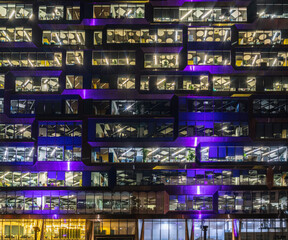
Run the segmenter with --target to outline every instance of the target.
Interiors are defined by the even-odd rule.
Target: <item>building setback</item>
[[[200,240],[288,240],[287,224],[288,168],[287,162],[288,130],[288,2],[284,0],[177,0],[148,1],[32,0],[2,0],[0,7],[0,239],[7,240]]]

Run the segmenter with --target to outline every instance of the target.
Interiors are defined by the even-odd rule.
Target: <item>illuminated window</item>
[[[4,98],[0,98],[0,113],[4,113]]]
[[[207,137],[211,136],[224,137],[243,137],[248,136],[249,132],[248,123],[246,122],[224,122],[202,121],[182,121],[180,122],[179,123],[179,137],[185,137],[200,136]]]
[[[10,4],[0,4],[0,19],[15,19],[13,18],[20,19],[28,19],[33,17],[33,11],[32,4],[14,4],[8,3]]]
[[[273,18],[280,19],[287,19],[288,17],[288,5],[286,1],[284,0],[279,0],[275,2],[276,1],[270,0],[265,0],[260,1],[257,1],[257,7],[256,5],[257,11],[257,16],[258,18],[271,19],[275,19]]]
[[[68,31],[62,30],[58,31],[52,30],[54,31],[49,30],[45,30],[43,31],[42,40],[42,44],[45,45],[85,45],[85,31],[75,30]]]
[[[188,51],[188,65],[230,65],[230,51],[209,51],[211,52],[203,51]]]
[[[0,124],[0,139],[30,139],[31,137],[31,125],[25,124]]]
[[[0,54],[0,67],[31,67],[29,68],[38,67],[61,67],[62,65],[62,53],[58,52],[51,53],[39,52],[28,52],[30,53],[24,52],[3,52],[1,53]]]
[[[239,35],[238,40],[239,45],[267,45],[280,44],[282,40],[281,35],[281,31],[277,30],[255,30],[253,31],[239,31]]]
[[[81,137],[82,135],[82,123],[76,122],[39,122],[39,137]]]
[[[38,149],[38,161],[81,161],[81,147],[79,146],[39,146]]]
[[[102,31],[94,31],[94,45],[102,45]]]
[[[288,184],[288,172],[284,171],[282,172],[280,172],[274,173],[274,186],[286,186],[287,188]]]
[[[78,114],[78,100],[74,99],[68,99],[70,100],[65,100],[65,113],[68,114]]]
[[[214,28],[205,27],[201,28],[189,28],[188,31],[188,41],[191,42],[227,42],[231,41],[231,29],[229,28]]]
[[[283,67],[287,67],[287,52],[236,52],[236,67]]]
[[[0,177],[3,181],[0,181],[0,187],[23,187],[21,186],[29,187],[33,187],[37,186],[44,187],[59,187],[68,186],[77,187],[82,186],[82,172],[58,172],[52,171],[46,172],[40,171],[42,172],[22,172],[14,171],[12,172],[0,172]],[[34,153],[32,152],[31,156]]]
[[[60,20],[64,18],[64,7],[62,6],[55,6],[51,5],[53,6],[39,6],[39,10],[38,15],[39,20]]]
[[[111,220],[107,219],[96,219],[98,220],[94,222],[94,228],[93,230],[95,235],[103,236],[108,235],[124,235],[122,236],[129,235],[135,235],[135,227],[136,229],[135,223],[136,225],[135,220],[131,219],[115,219]]]
[[[188,195],[170,195],[169,198],[169,210],[172,211],[192,211],[190,210],[199,211],[212,211],[213,209],[213,200],[212,196],[206,196]]]
[[[32,147],[12,147],[6,146],[8,147],[0,147],[0,162],[32,162],[33,160],[34,152],[34,148]]]
[[[80,6],[67,6],[66,9],[66,20],[80,20]]]
[[[91,172],[91,186],[106,187],[108,186],[108,173],[104,172]]]
[[[167,44],[178,43],[182,43],[182,30],[180,29],[142,29],[138,30],[126,29],[108,29],[107,32],[107,43],[129,43],[131,44],[136,43],[147,44],[156,43]]]
[[[66,75],[66,89],[82,89],[83,87],[83,76],[79,75]]]
[[[11,100],[10,103],[10,113],[13,114],[35,114],[35,100],[33,99],[21,99],[17,100]]]
[[[135,65],[136,63],[135,51],[124,51],[126,52],[120,51],[94,51],[92,55],[92,65]]]
[[[213,84],[213,91],[232,91],[234,90],[235,92],[235,89],[230,89],[230,83],[231,85],[230,78],[229,76],[213,76],[213,80],[212,78]]]
[[[97,77],[96,77],[92,78],[91,90],[92,89],[109,89],[109,82],[107,82],[104,80]]]
[[[172,79],[166,79],[165,77],[162,79],[157,79],[156,85],[158,90],[175,90],[175,81]]]
[[[127,123],[96,123],[96,138],[152,138],[171,138],[174,134],[174,130],[173,123],[165,122],[135,122]]]
[[[106,114],[107,115],[157,115],[169,115],[171,114],[170,107],[170,101],[160,100],[112,100],[111,103],[111,112]],[[99,116],[101,112],[103,113],[107,107],[110,111],[110,104],[108,101],[108,105],[106,102],[102,101],[93,101],[93,107],[95,103],[98,108],[97,108]]]
[[[179,55],[176,53],[170,53],[172,54],[166,53],[157,53],[153,54],[145,54],[144,57],[144,67],[147,68],[178,68],[179,66]]]
[[[195,162],[195,148],[171,148],[167,147],[143,148],[117,148],[111,147],[109,148],[93,148],[91,154],[92,162],[97,162],[106,163],[110,162],[117,163],[123,163],[140,162],[149,163],[153,162],[157,163],[164,162]]]
[[[213,147],[205,147],[201,148],[201,161],[205,162],[210,161],[215,162],[213,161],[230,162],[228,161],[235,162],[287,162],[287,147],[279,146],[233,146],[215,146]]]
[[[119,89],[135,89],[135,76],[118,76],[117,87]]]
[[[141,77],[140,82],[140,90],[149,91],[150,87],[149,86],[149,78]]]
[[[144,90],[149,91],[149,86],[150,84],[157,87],[155,88],[158,90],[164,90],[168,91],[179,90],[190,90],[195,91],[204,90],[208,90],[209,88],[208,76],[206,75],[192,75],[194,76],[189,75],[185,76],[177,75],[143,75],[140,79],[140,90]]]
[[[247,8],[243,7],[244,8],[232,7],[223,7],[219,8],[217,7],[213,8],[209,7],[199,7],[195,8],[187,7],[179,7],[181,8],[173,7],[155,7],[153,10],[153,18],[154,22],[247,22]]]
[[[287,196],[287,191],[282,192],[278,191],[268,191],[264,192],[258,191],[241,191],[223,192],[219,191],[218,204],[218,209],[220,214],[228,214],[233,212],[233,214],[246,213],[263,214],[276,213],[279,211],[286,211],[287,205],[286,206]]]
[[[69,65],[83,65],[84,57],[84,52],[82,51],[67,51],[66,54],[66,64]]]
[[[0,74],[0,90],[3,89],[4,89],[5,85],[5,75],[4,74]]]
[[[25,28],[21,27],[11,28],[1,27],[0,30],[0,41],[3,42],[31,42],[32,40],[32,29],[30,28]]]
[[[93,8],[93,18],[144,18],[145,16],[145,5],[143,4],[114,4],[108,5],[94,5]]]
[[[40,78],[36,77],[16,77],[15,84],[15,91],[18,92],[57,92],[59,89],[59,79],[55,77],[44,77]]]

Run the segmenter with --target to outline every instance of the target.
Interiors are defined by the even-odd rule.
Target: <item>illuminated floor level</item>
[[[263,240],[278,239],[284,240],[288,239],[287,226],[287,221],[283,219],[243,219],[239,220],[225,219],[194,220],[190,219],[147,219],[143,220],[127,219],[97,219],[93,220],[75,219],[0,219],[0,239],[5,240],[25,240],[29,239],[54,240],[60,239],[89,240],[97,239],[98,240],[106,240],[110,239],[117,240],[194,240],[204,240],[204,234],[203,226],[207,226],[207,240],[255,240],[259,239]]]

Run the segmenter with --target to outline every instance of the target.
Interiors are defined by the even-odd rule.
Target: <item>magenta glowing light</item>
[[[194,139],[194,147],[197,147],[198,142],[198,138],[196,136]]]
[[[197,186],[197,195],[200,195],[201,193],[201,191],[200,186]]]
[[[86,89],[84,89],[83,92],[83,98],[86,99]]]
[[[72,162],[68,162],[67,165],[67,171],[70,171],[71,169],[70,165],[71,163]]]
[[[232,220],[234,221],[233,232],[234,230],[234,236],[237,237],[238,235],[238,230],[237,219]]]

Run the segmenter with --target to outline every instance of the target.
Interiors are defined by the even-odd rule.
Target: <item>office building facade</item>
[[[194,0],[130,1],[48,0],[2,0],[0,6],[0,240],[52,240],[63,239],[86,240],[260,240],[288,240],[287,223],[288,167],[287,163],[288,115],[288,3],[284,0],[244,0],[240,1]]]

